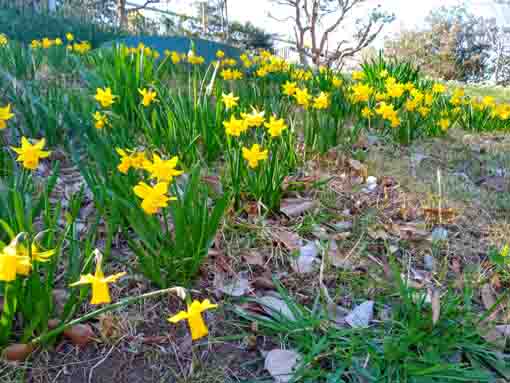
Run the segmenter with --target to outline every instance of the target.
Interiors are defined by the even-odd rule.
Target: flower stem
[[[103,313],[108,312],[146,298],[150,298],[170,293],[175,293],[180,296],[181,292],[186,290],[180,287],[169,288],[155,291],[140,295],[135,297],[131,297],[123,299],[118,302],[108,305],[84,315],[84,316],[78,318],[67,323],[63,324],[52,330],[36,338],[30,342],[31,345],[35,345],[43,343],[47,341],[53,337],[58,335],[67,328],[93,318]]]

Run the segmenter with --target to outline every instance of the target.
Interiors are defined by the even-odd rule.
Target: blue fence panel
[[[122,43],[130,47],[137,46],[140,42],[152,49],[156,49],[162,55],[166,49],[187,54],[192,46],[192,40],[194,44],[196,54],[204,57],[207,63],[216,59],[216,52],[220,50],[224,51],[227,57],[235,58],[239,58],[241,51],[240,49],[224,44],[198,38],[188,37],[183,37],[171,36],[167,37],[151,36],[133,36],[117,40],[113,43]]]

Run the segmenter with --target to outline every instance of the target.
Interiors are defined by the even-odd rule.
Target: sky
[[[418,28],[424,25],[426,16],[433,10],[442,6],[452,6],[462,4],[463,0],[368,0],[366,4],[382,4],[382,9],[395,14],[396,18],[394,22],[385,28],[378,39],[374,43],[374,47],[383,47],[385,37],[396,34],[403,29]],[[291,21],[285,22],[278,22],[268,17],[268,13],[279,18],[289,15],[288,8],[276,5],[269,0],[229,0],[229,19],[244,22],[248,21],[271,32],[279,34],[283,38],[293,38],[293,25]],[[498,23],[510,25],[510,7],[507,8],[507,12],[503,12],[503,8],[494,5],[492,0],[467,0],[470,10],[475,14],[490,17],[497,17]],[[192,15],[195,10],[191,5],[194,0],[169,0],[168,5],[161,5],[161,9],[167,9],[175,12]],[[133,3],[140,3],[144,0],[132,0]],[[338,32],[339,37],[342,32]]]

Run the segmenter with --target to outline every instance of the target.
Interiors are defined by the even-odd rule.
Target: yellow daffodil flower
[[[216,308],[217,304],[213,304],[207,299],[202,302],[195,300],[188,306],[187,311],[182,311],[174,316],[169,318],[168,321],[174,324],[180,322],[178,321],[187,320],[191,332],[192,340],[197,340],[202,338],[208,335],[208,329],[202,317],[202,313],[207,310]]]
[[[297,84],[298,83],[294,82],[287,81],[286,83],[282,85],[282,90],[283,94],[290,97],[291,96],[293,96],[296,92],[297,88]]]
[[[96,111],[93,116],[95,123],[94,125],[96,129],[100,130],[104,128],[108,121],[108,117],[104,114],[98,111]]]
[[[150,104],[154,102],[158,102],[157,98],[156,100],[157,95],[155,91],[144,88],[145,89],[138,89],[139,94],[142,96],[142,103],[144,107],[146,107],[150,106]]]
[[[179,64],[181,60],[181,56],[178,52],[174,51],[173,50],[170,57],[173,64]]]
[[[298,105],[299,105],[306,109],[308,107],[312,97],[309,93],[307,88],[302,88],[304,89],[297,88],[294,97]]]
[[[73,34],[69,32],[70,33],[66,33],[66,40],[70,42],[74,40],[74,36]]]
[[[63,43],[62,39],[58,38],[57,37],[54,41],[55,45],[57,46],[61,46]]]
[[[373,88],[369,87],[371,86],[367,84],[356,84],[351,87],[354,102],[367,102],[370,98],[370,97],[373,93]]]
[[[234,69],[233,71],[232,69],[231,76],[232,80],[239,80],[243,78],[243,74],[240,70],[236,69]]]
[[[315,98],[313,106],[314,108],[319,110],[328,108],[330,104],[330,99],[328,94],[324,92],[322,92]]]
[[[91,284],[92,286],[92,297],[90,303],[91,305],[107,304],[111,303],[111,298],[108,284],[113,283],[126,274],[126,272],[119,273],[106,277],[104,275],[101,264],[102,260],[101,254],[96,250],[96,267],[94,275],[90,274],[82,275],[79,281],[71,284],[70,287]]]
[[[352,76],[353,80],[358,81],[366,79],[364,78],[366,77],[364,72],[360,71],[354,71],[353,73],[352,71]]]
[[[220,50],[219,49],[216,53],[216,57],[219,59],[221,59],[225,57],[225,55],[224,51]]]
[[[227,81],[233,79],[233,73],[231,69],[223,69],[220,73],[221,78]]]
[[[225,128],[225,133],[230,136],[233,136],[238,137],[244,132],[248,129],[248,127],[245,120],[241,119],[237,119],[235,116],[231,116],[230,121],[224,121],[223,124]]]
[[[389,72],[386,70],[381,70],[383,71],[379,72],[379,77],[383,79],[387,78],[389,76]]]
[[[227,109],[230,109],[238,105],[238,103],[239,97],[234,96],[234,95],[232,92],[228,94],[223,93],[222,96],[222,101]]]
[[[450,120],[445,118],[443,118],[439,120],[438,124],[442,131],[447,131],[450,126]]]
[[[15,114],[11,113],[11,108],[10,104],[8,104],[4,107],[0,107],[0,130],[5,129],[7,125],[6,122],[7,121],[13,117],[15,116],[13,115]]]
[[[115,102],[114,100],[119,97],[117,96],[112,94],[111,88],[107,87],[107,88],[100,89],[102,88],[97,88],[95,98],[98,102],[103,108],[107,108],[111,106]]]
[[[404,85],[399,83],[395,83],[387,86],[386,89],[388,96],[394,98],[398,98],[402,96],[405,91]]]
[[[343,80],[339,77],[338,76],[334,76],[332,79],[332,83],[333,87],[338,88],[340,88],[342,85],[343,84]]]
[[[39,40],[32,40],[30,46],[33,49],[41,48],[42,44]]]
[[[0,33],[0,46],[6,46],[8,43],[8,39],[6,35],[2,33]]]
[[[433,85],[432,92],[435,94],[440,94],[445,93],[447,89],[445,85],[440,83],[436,83]]]
[[[29,142],[27,138],[22,137],[21,143],[21,147],[17,148],[11,147],[18,155],[17,161],[22,162],[23,166],[27,169],[34,170],[38,168],[39,162],[41,158],[46,158],[52,153],[49,151],[43,151],[45,144],[45,140],[44,138],[38,141],[33,145]]]
[[[241,117],[245,120],[246,123],[249,128],[256,127],[254,128],[259,127],[264,123],[265,119],[265,111],[260,111],[260,112],[255,108],[252,105],[252,110],[251,114],[241,113]]]
[[[10,282],[15,280],[18,274],[25,276],[29,274],[31,270],[31,266],[30,259],[26,256],[21,256],[18,253],[19,242],[24,233],[20,233],[5,247],[4,247],[0,253],[0,281]]]
[[[174,197],[170,197],[166,194],[168,190],[168,183],[164,182],[157,183],[153,188],[144,182],[141,182],[133,188],[136,195],[142,199],[142,203],[141,206],[144,212],[150,215],[157,213],[160,208],[168,207],[168,201],[175,200],[177,199]]]
[[[121,173],[127,174],[130,168],[143,169],[147,160],[144,152],[133,152],[129,153],[129,152],[125,150],[120,148],[116,148],[116,152],[120,155],[120,159],[121,161],[117,168]]]
[[[361,113],[363,117],[363,118],[367,119],[371,119],[371,118],[374,114],[371,109],[367,106],[365,106],[362,111]]]
[[[502,249],[500,253],[501,256],[504,257],[508,257],[510,254],[510,247],[507,243]]]
[[[53,44],[54,43],[51,39],[47,38],[43,38],[41,44],[44,49],[46,49],[50,48]]]
[[[288,128],[286,124],[285,123],[284,119],[277,119],[276,117],[272,116],[271,116],[269,122],[265,123],[265,127],[267,128],[269,133],[272,138],[278,137],[282,135],[282,132]]]
[[[173,178],[182,174],[183,174],[183,170],[177,170],[176,167],[178,162],[178,158],[179,157],[175,156],[168,160],[164,160],[159,156],[157,154],[153,154],[153,161],[145,161],[144,168],[151,174],[151,178],[155,178],[159,182],[164,182],[168,183],[172,182]]]
[[[253,169],[257,168],[258,166],[259,161],[266,160],[268,157],[268,151],[266,150],[260,150],[260,146],[258,144],[254,144],[251,148],[242,147],[242,155],[244,159],[248,162],[248,166]]]

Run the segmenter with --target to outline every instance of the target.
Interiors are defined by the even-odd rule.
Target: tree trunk
[[[117,14],[119,22],[119,26],[121,29],[125,29],[127,27],[128,21],[126,7],[126,0],[117,0]]]

